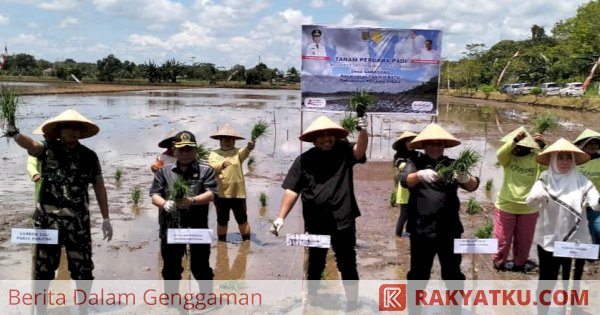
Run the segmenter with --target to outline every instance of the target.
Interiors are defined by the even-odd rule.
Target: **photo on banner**
[[[363,27],[337,27],[321,25],[302,25],[302,59],[301,84],[302,110],[334,112],[347,111],[349,102],[355,92],[367,92],[376,100],[369,113],[385,114],[404,113],[438,115],[438,95],[442,31],[438,30],[398,29]]]

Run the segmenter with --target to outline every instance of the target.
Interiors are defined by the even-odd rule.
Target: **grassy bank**
[[[478,92],[469,92],[454,90],[441,90],[440,95],[445,96],[487,100],[492,101],[503,102],[522,103],[537,106],[544,106],[569,109],[592,111],[596,112],[600,110],[600,98],[587,96],[577,97],[544,96],[540,95],[512,95],[495,92],[487,94],[480,91]]]

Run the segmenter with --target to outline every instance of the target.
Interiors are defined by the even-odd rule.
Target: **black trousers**
[[[341,274],[342,280],[351,284],[351,281],[359,279],[356,262],[356,253],[355,249],[356,243],[356,229],[354,225],[353,227],[335,231],[331,233],[331,247],[334,252],[338,270]],[[328,249],[324,248],[309,247],[308,254],[307,280],[320,280],[326,264],[326,258]],[[309,289],[309,293],[314,294],[318,289],[318,281],[310,281]],[[323,234],[316,231],[308,231],[312,234]]]
[[[410,234],[410,243],[411,263],[409,272],[407,274],[407,280],[429,280],[435,256],[437,255],[441,266],[441,275],[443,280],[463,280],[467,277],[461,272],[460,266],[462,259],[461,254],[454,254],[454,238],[460,238],[460,235],[453,236],[444,236],[436,238],[431,238],[413,233]]]

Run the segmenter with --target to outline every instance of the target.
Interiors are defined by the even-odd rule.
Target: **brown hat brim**
[[[57,116],[48,120],[47,122],[42,125],[42,129],[43,133],[48,135],[53,134],[58,134],[58,127],[62,124],[75,124],[81,126],[81,132],[80,139],[91,137],[95,135],[99,132],[99,127],[88,119],[76,111],[71,109],[68,109]]]
[[[304,133],[298,138],[302,141],[307,142],[315,142],[318,137],[328,135],[334,135],[337,140],[346,138],[349,134],[348,130],[335,128],[331,128],[329,129],[321,129]]]

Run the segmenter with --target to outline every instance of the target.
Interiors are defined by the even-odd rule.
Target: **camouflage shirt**
[[[79,144],[73,148],[69,148],[65,146],[59,141],[44,142],[44,149],[42,153],[38,158],[42,162],[41,170],[42,182],[40,190],[40,204],[52,205],[61,208],[76,208],[87,207],[89,200],[88,190],[89,184],[94,184],[101,175],[101,169],[98,158],[95,152],[83,145]]]

